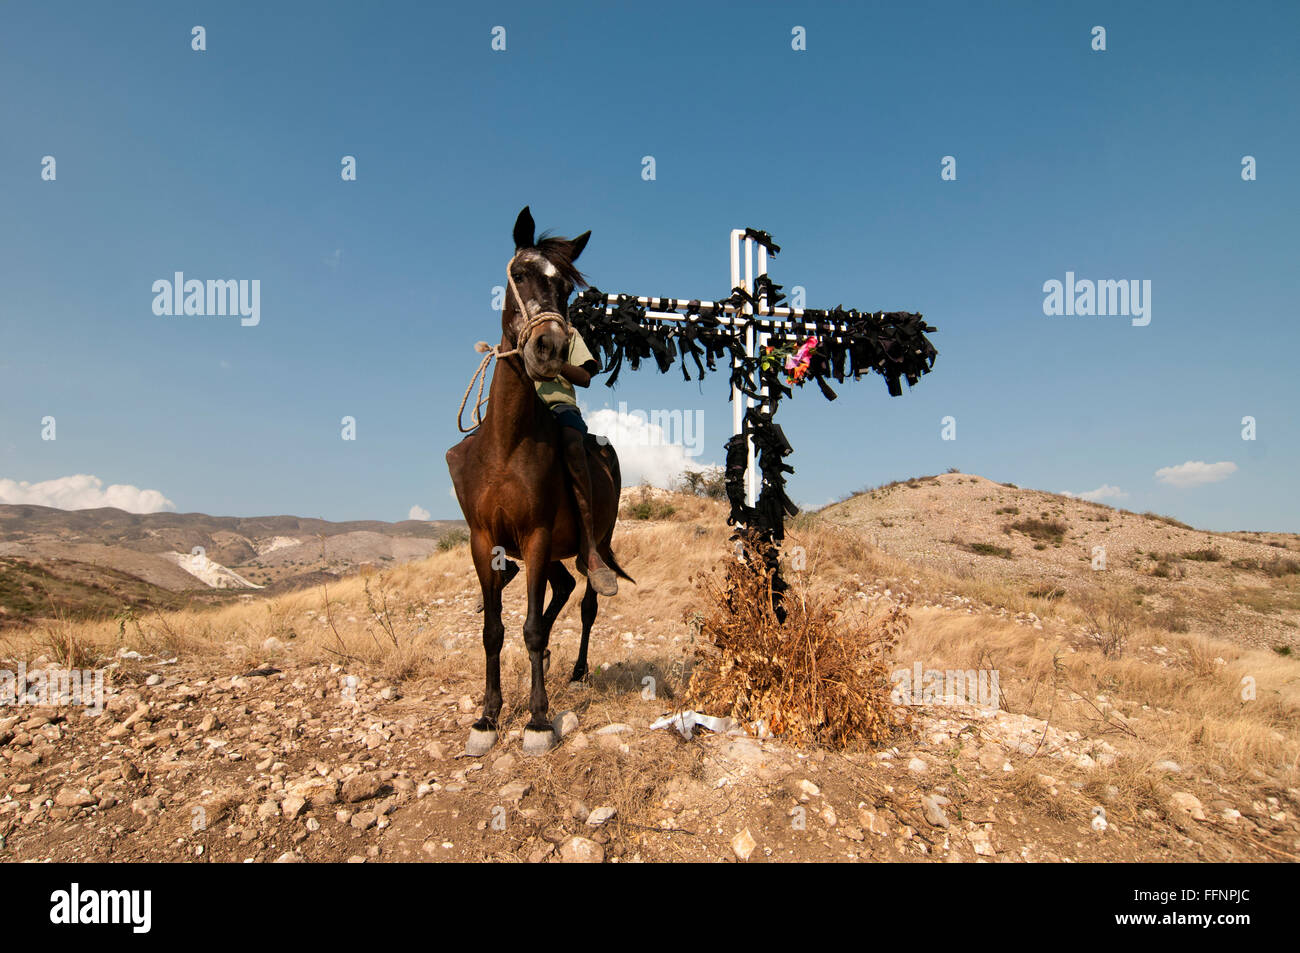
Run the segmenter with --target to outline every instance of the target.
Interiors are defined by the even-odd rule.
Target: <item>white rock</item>
[[[576,713],[572,711],[566,711],[557,716],[553,721],[553,728],[556,738],[561,740],[573,733],[579,728],[579,719]]]
[[[598,843],[587,838],[579,836],[574,836],[565,841],[560,848],[559,854],[561,862],[570,863],[602,863],[604,859],[604,848]]]
[[[1205,820],[1205,815],[1202,804],[1195,796],[1185,792],[1175,792],[1171,797],[1171,803],[1177,809],[1189,815],[1195,820]]]
[[[932,826],[948,829],[950,823],[943,809],[951,803],[949,799],[941,795],[934,794],[921,797],[921,801],[925,818]]]
[[[616,815],[616,808],[609,806],[600,806],[591,811],[587,817],[585,823],[589,826],[594,827],[598,827],[604,824]]]
[[[747,861],[752,854],[757,845],[748,828],[744,828],[731,840],[731,846],[737,858],[742,861]]]

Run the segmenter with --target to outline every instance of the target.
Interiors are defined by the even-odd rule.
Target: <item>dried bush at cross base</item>
[[[779,621],[772,607],[772,570],[765,563],[753,537],[742,539],[744,559],[727,558],[713,573],[697,577],[704,610],[687,612],[686,621],[699,624],[700,641],[687,695],[696,710],[733,717],[752,732],[760,722],[773,734],[798,745],[817,743],[839,748],[882,745],[906,719],[905,710],[892,703],[887,656],[910,622],[903,603],[873,615],[844,597],[813,593],[801,578],[784,595],[785,620]]]

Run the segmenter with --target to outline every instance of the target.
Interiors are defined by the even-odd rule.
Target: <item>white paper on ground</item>
[[[651,731],[667,727],[674,727],[686,740],[691,740],[696,726],[702,727],[714,732],[720,733],[730,730],[734,724],[733,719],[729,717],[718,717],[705,715],[691,710],[662,717],[650,726]]]

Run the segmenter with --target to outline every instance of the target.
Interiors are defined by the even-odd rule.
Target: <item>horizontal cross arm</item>
[[[761,302],[751,307],[728,301],[720,302],[692,299],[604,294],[607,309],[613,309],[622,304],[634,304],[645,309],[645,317],[660,320],[687,320],[691,315],[701,313],[712,314],[724,323],[741,325],[748,324],[772,325],[820,322],[836,331],[847,332],[851,329],[850,320],[862,317],[870,317],[882,320],[899,313],[883,312],[861,312],[853,310],[804,309],[784,307],[766,307]],[[779,319],[763,321],[762,318]]]

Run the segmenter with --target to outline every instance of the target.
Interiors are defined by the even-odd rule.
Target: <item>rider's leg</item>
[[[572,479],[581,527],[582,541],[579,548],[580,555],[585,552],[588,581],[599,595],[611,596],[617,593],[617,577],[601,558],[596,549],[591,503],[591,484],[583,432],[576,428],[561,426],[561,438],[566,464]]]

